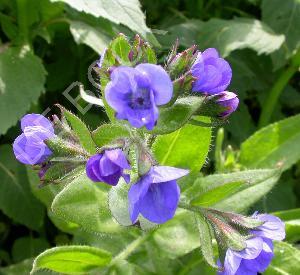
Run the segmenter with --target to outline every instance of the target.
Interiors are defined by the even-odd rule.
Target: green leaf
[[[184,192],[183,195],[185,199],[194,205],[205,206],[211,206],[233,195],[239,191],[244,190],[248,188],[264,182],[271,178],[279,176],[279,172],[275,169],[261,169],[256,170],[252,170],[223,174],[219,174],[211,175],[204,177],[200,177],[194,181],[193,185]]]
[[[120,180],[122,181],[119,181],[118,185],[110,189],[108,197],[108,200],[109,206],[111,213],[116,220],[119,224],[124,226],[128,226],[132,225],[132,223],[129,215],[128,200],[128,196],[129,184],[126,184],[124,180]]]
[[[53,200],[51,208],[55,215],[65,220],[79,225],[84,230],[90,232],[113,233],[121,231],[122,229],[112,218],[110,211],[107,204],[107,192],[108,186],[102,183],[97,184],[89,180],[85,174],[83,174],[66,186]]]
[[[214,257],[214,252],[212,242],[212,237],[211,230],[209,225],[202,214],[198,213],[200,214],[195,214],[195,217],[198,227],[200,239],[200,247],[202,254],[205,259],[207,263],[213,267],[217,268],[216,261]]]
[[[299,29],[300,21],[300,0],[287,0],[283,1],[279,0],[262,0],[262,20],[268,24],[276,33],[283,34],[285,35],[285,48],[284,46],[285,55],[288,57],[292,55],[294,51],[300,47],[300,27]]]
[[[253,184],[245,184],[243,188],[237,192],[222,200],[214,204],[213,207],[224,211],[244,212],[245,211],[270,191],[277,182],[280,176],[280,172],[275,169],[273,170],[265,170],[266,174],[264,180],[258,181]],[[264,174],[264,169],[260,171]],[[257,172],[259,173],[259,169]]]
[[[111,49],[114,56],[121,64],[122,65],[130,65],[129,55],[131,48],[131,46],[128,41],[125,35],[121,34],[120,34],[111,42],[110,46],[110,50]]]
[[[186,254],[197,248],[200,244],[199,240],[199,236],[195,222],[194,214],[188,211],[182,209],[178,209],[176,214],[174,218],[162,225],[154,232],[153,237],[155,244],[164,252],[166,257],[173,259]]]
[[[273,52],[280,48],[280,47],[284,41],[284,36],[275,34],[267,25],[258,20],[243,18],[236,18],[232,20],[211,19],[203,24],[201,24],[197,42],[204,49],[210,47],[217,48],[222,56],[228,56],[233,51],[239,49],[249,48],[255,51],[259,54],[268,54]]]
[[[271,263],[268,268],[264,273],[264,274],[269,275],[278,275],[299,274],[300,272],[300,251],[296,248],[289,244],[284,242],[275,242],[274,251],[275,255]]]
[[[60,107],[62,111],[64,116],[71,126],[71,127],[78,137],[80,141],[81,144],[86,151],[92,154],[96,153],[96,147],[94,142],[91,136],[91,134],[89,130],[85,124],[75,115],[71,112],[62,107]]]
[[[165,135],[157,137],[153,146],[153,150],[154,154],[160,165],[165,165],[177,167],[187,168],[193,171],[199,171],[204,163],[208,153],[211,140],[211,128],[207,127],[203,127],[191,125],[187,124],[180,129],[170,134]]]
[[[300,159],[300,150],[295,150],[300,142],[300,115],[296,115],[270,125],[258,131],[241,144],[240,161],[241,164],[248,168],[272,168],[279,167],[284,170],[288,169],[290,167]]]
[[[46,72],[42,64],[41,60],[26,48],[16,48],[10,47],[0,53],[0,117],[5,118],[1,120],[0,129],[0,135],[6,133],[7,130],[17,122],[20,118],[30,108],[31,104],[36,102],[44,89],[45,78]]]
[[[300,240],[300,208],[296,208],[298,209],[294,209],[283,211],[272,213],[274,215],[278,217],[285,222],[285,226],[286,236],[285,240],[291,242],[296,242]]]
[[[124,126],[120,124],[104,124],[102,125],[92,132],[92,137],[94,141],[98,147],[101,147],[110,143],[114,140],[120,138],[129,136],[129,130]]]
[[[57,247],[47,250],[38,256],[34,261],[33,266],[32,273],[37,270],[41,269],[45,269],[66,274],[85,274],[94,270],[100,268],[107,266],[111,260],[111,254],[104,250],[98,248],[87,246],[60,246],[62,247]]]
[[[49,248],[49,244],[46,239],[29,237],[23,237],[16,239],[13,245],[12,250],[12,255],[14,262],[19,262],[28,258],[31,258],[36,256],[40,253],[48,248]]]
[[[96,17],[102,17],[107,19],[117,24],[122,24],[128,27],[132,30],[138,32],[146,38],[150,39],[152,43],[157,44],[155,37],[151,34],[151,30],[146,26],[145,21],[145,16],[140,8],[140,4],[138,0],[113,0],[109,1],[105,0],[92,1],[76,0],[50,0],[53,2],[58,2],[56,1],[64,2],[80,12],[84,12],[92,15]]]
[[[0,197],[0,209],[8,216],[17,222],[23,224],[32,229],[37,230],[43,225],[44,215],[44,207],[32,194],[26,173],[26,169],[24,165],[19,163],[15,158],[12,152],[12,147],[9,145],[2,145],[0,148]]]
[[[70,30],[77,44],[85,44],[90,47],[96,52],[101,55],[105,49],[109,44],[110,40],[110,38],[102,32],[100,28],[94,27],[83,22],[77,21],[71,21],[70,28]]]
[[[161,108],[158,121],[156,127],[150,132],[153,134],[165,134],[173,132],[182,127],[202,105],[204,98],[202,97],[188,96],[190,97],[186,97],[178,99],[173,106],[165,108]]]

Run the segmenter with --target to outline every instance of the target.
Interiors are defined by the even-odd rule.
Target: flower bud
[[[219,116],[223,117],[221,118],[225,118],[227,117],[238,108],[239,100],[236,94],[231,92],[225,91],[218,94],[219,98],[216,101],[220,106],[225,108],[225,112],[224,110]]]
[[[191,66],[193,62],[196,57],[197,50],[196,49],[196,45],[193,45],[193,46],[180,53],[177,54],[170,62],[167,66],[167,68],[172,78],[173,77],[177,77],[185,73]]]

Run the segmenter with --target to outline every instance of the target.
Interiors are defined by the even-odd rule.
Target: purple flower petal
[[[99,163],[102,157],[102,154],[96,154],[88,159],[86,166],[86,173],[89,178],[93,181],[97,182],[100,181],[98,176],[97,173],[94,172],[94,168],[95,166],[99,166]]]
[[[243,260],[243,265],[248,268],[246,269],[252,270],[255,272],[259,272],[261,273],[265,271],[269,265],[274,255],[273,250],[273,245],[271,240],[266,239],[263,243],[263,249],[259,255],[255,259],[249,260]]]
[[[124,169],[131,169],[130,165],[129,165],[128,161],[125,156],[125,155],[121,149],[114,149],[112,150],[107,150],[106,149],[105,154],[110,160],[111,161],[120,167]]]
[[[149,188],[151,184],[151,180],[150,180],[149,176],[144,176],[141,180],[131,186],[128,193],[129,207],[129,212],[132,223],[135,223],[140,212],[140,203],[143,199]]]
[[[100,171],[101,177],[105,177],[116,173],[119,169],[120,171],[120,167],[113,162],[107,157],[105,153],[104,154],[101,159],[99,163],[100,167]]]
[[[242,260],[242,261],[238,269],[235,274],[236,275],[257,275],[257,271],[252,271],[254,270],[248,269],[248,267],[243,263],[250,261],[248,260]],[[228,275],[233,275],[233,273],[228,273]]]
[[[256,215],[256,218],[260,220],[265,222],[264,224],[258,227],[258,230],[255,230],[251,231],[251,233],[261,237],[268,238],[273,240],[277,240],[279,241],[284,239],[285,237],[285,225],[279,218],[272,215],[264,214],[258,214],[260,215]]]
[[[261,252],[263,248],[263,242],[262,238],[258,237],[254,237],[247,240],[246,239],[246,243],[247,247],[243,250],[241,251],[233,251],[234,254],[238,257],[245,259],[255,259]]]
[[[158,183],[153,183],[146,194],[143,199],[139,201],[139,209],[141,214],[147,219],[152,222],[156,223],[161,224],[167,221],[173,217],[177,208],[179,200],[180,194],[180,190],[175,180],[166,182]]]
[[[21,127],[22,131],[25,131],[25,128],[28,127],[35,126],[39,126],[42,128],[44,128],[53,133],[55,132],[51,123],[48,119],[43,116],[39,114],[28,114],[24,116],[23,117],[21,120]]]
[[[145,64],[140,64],[135,68],[139,71],[147,75],[149,79],[151,82],[151,87],[154,93],[154,96],[155,104],[159,106],[159,105],[163,105],[168,103],[171,99],[173,94],[173,85],[169,75],[168,74],[162,67],[157,65],[144,63]]]
[[[235,255],[234,251],[233,251],[230,249],[229,248],[226,252],[226,254],[224,264],[224,269],[225,269],[223,273],[220,273],[225,275],[230,274],[235,274],[239,267],[241,262],[242,258],[239,257]]]
[[[181,169],[173,167],[165,166],[153,166],[151,170],[149,174],[150,174],[153,183],[157,183],[171,181],[178,179],[185,176],[189,173],[189,170]]]

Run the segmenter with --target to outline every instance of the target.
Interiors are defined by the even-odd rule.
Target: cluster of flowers
[[[139,128],[145,126],[149,131],[154,128],[159,118],[159,106],[166,105],[173,99],[173,83],[170,76],[164,68],[158,65],[143,63],[134,67],[122,66],[111,68],[110,73],[110,82],[106,85],[104,94],[106,102],[116,113],[116,118],[128,121],[132,127]],[[180,189],[176,180],[188,174],[188,170],[165,166],[151,165],[145,174],[139,174],[138,180],[130,186],[128,194],[129,212],[132,223],[136,223],[140,214],[151,222],[162,224],[173,217],[178,206],[180,195]],[[191,89],[193,93],[200,93],[204,96],[217,96],[216,102],[224,109],[219,117],[225,118],[238,108],[239,101],[236,95],[225,90],[231,82],[232,72],[230,66],[224,59],[220,58],[218,52],[211,48],[201,52],[196,52],[196,56],[188,72],[193,78]],[[284,238],[284,230],[281,221],[271,215],[257,215],[256,218],[266,222],[251,233],[255,236],[247,240],[247,248],[242,251],[227,250],[223,271],[219,274],[255,274],[264,270],[273,256],[272,239],[278,240]],[[21,163],[42,166],[40,176],[44,176],[46,164],[52,153],[45,141],[56,137],[52,123],[42,115],[34,114],[28,114],[23,117],[21,121],[22,134],[14,141],[13,148],[16,157]],[[86,162],[86,174],[93,182],[101,182],[114,186],[118,184],[121,177],[130,184],[130,177],[128,173],[131,168],[129,157],[122,146],[118,148],[106,148],[89,157]],[[179,58],[181,54],[177,54],[172,62]]]

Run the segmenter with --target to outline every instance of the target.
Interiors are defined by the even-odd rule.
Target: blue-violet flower
[[[132,223],[136,222],[139,214],[150,221],[156,223],[161,224],[167,221],[173,217],[177,208],[180,196],[180,189],[176,181],[178,179],[188,174],[190,172],[187,170],[164,166],[153,166],[146,175],[141,178],[138,182],[130,187],[128,195],[129,203],[129,212]]]
[[[129,169],[131,168],[125,155],[121,149],[113,149],[111,150],[106,150],[102,153],[96,154],[89,158],[86,165],[86,174],[92,181],[97,182],[103,182],[115,186],[119,181],[120,177],[123,177],[126,182],[130,181],[129,175],[124,173],[124,169]]]
[[[195,92],[200,92],[211,95],[216,94],[223,91],[227,88],[230,83],[232,76],[232,71],[229,63],[222,58],[220,58],[218,53],[216,49],[212,48],[208,48],[203,52],[199,52],[195,61],[191,68],[192,76],[197,79],[193,82],[192,90]]]
[[[46,161],[46,159],[53,153],[44,142],[46,140],[51,138],[55,136],[53,127],[51,123],[48,119],[43,116],[39,114],[26,114],[21,120],[21,128],[23,133],[16,138],[13,144],[13,149],[15,156],[17,160],[25,164],[35,165],[36,164],[40,164]]]
[[[152,64],[145,63],[138,65],[134,68],[123,66],[118,67],[113,70],[111,76],[111,80],[107,85],[105,89],[105,97],[107,102],[116,112],[116,117],[119,119],[123,119],[128,120],[133,127],[139,128],[145,125],[148,130],[153,129],[159,116],[159,112],[157,106],[163,105],[167,103],[171,100],[173,92],[173,85],[169,75],[167,73],[161,66]]]
[[[224,264],[224,270],[217,273],[220,275],[245,275],[243,274],[251,275],[255,275],[264,272],[270,263],[274,255],[273,250],[273,240],[277,240],[279,241],[285,239],[285,226],[283,222],[278,218],[274,216],[266,214],[255,214],[252,216],[265,223],[250,232],[255,237],[246,240],[247,247],[241,251],[235,251],[229,248],[226,253]]]

